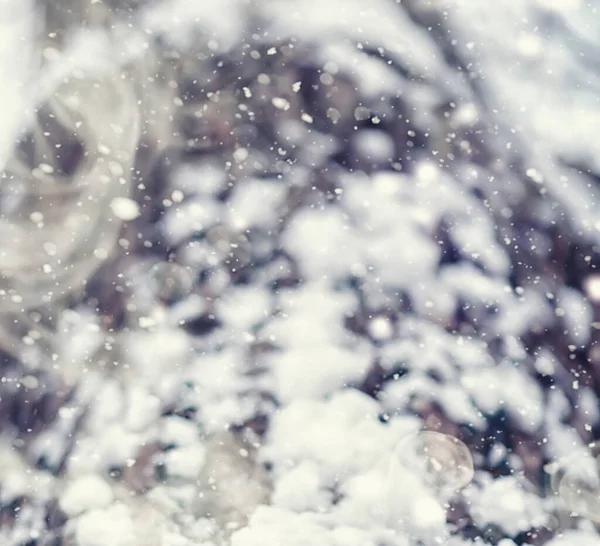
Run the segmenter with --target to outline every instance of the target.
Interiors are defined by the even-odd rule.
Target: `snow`
[[[163,456],[163,461],[170,475],[187,479],[194,480],[198,478],[206,456],[206,451],[204,447],[200,445],[185,446],[187,447],[177,448],[169,451]]]
[[[518,533],[554,525],[552,510],[573,500],[573,489],[532,493],[529,473],[537,455],[594,484],[596,467],[582,464],[586,448],[580,429],[591,435],[600,418],[591,379],[571,374],[559,349],[568,349],[576,369],[589,367],[599,283],[590,265],[580,290],[562,261],[571,250],[598,248],[596,188],[563,162],[598,171],[598,78],[589,59],[598,41],[594,7],[578,1],[515,0],[511,5],[445,0],[430,6],[381,0],[286,0],[206,2],[171,0],[150,4],[129,22],[143,32],[122,47],[139,56],[154,37],[170,45],[198,81],[178,83],[200,95],[196,120],[217,133],[211,148],[173,161],[158,175],[160,215],[148,222],[139,201],[121,195],[109,203],[113,215],[141,230],[124,234],[116,265],[108,264],[116,305],[124,307],[124,327],[108,324],[85,295],[60,317],[54,371],[74,393],[53,423],[19,445],[28,464],[61,462],[59,446],[74,438],[60,480],[60,502],[78,546],[138,546],[143,529],[149,546],[189,546],[193,544],[362,546],[424,544],[473,545],[447,524],[449,498],[461,501],[478,531],[497,524],[504,538],[497,544],[515,546]],[[0,501],[23,495],[52,496],[53,478],[10,460],[3,467]],[[73,63],[111,65],[106,35],[73,36]],[[26,49],[6,48],[20,52],[14,77],[5,86],[7,127],[20,126],[21,90],[27,75]],[[152,492],[121,498],[106,479],[116,468],[148,475]],[[550,546],[598,543],[585,526],[598,515],[587,507],[573,529],[551,538]],[[434,456],[415,441],[429,426],[462,438],[469,448],[455,440]],[[409,11],[444,15],[447,36],[434,41],[435,30],[412,21]],[[215,323],[210,332],[194,331],[194,320],[208,315]],[[523,437],[522,450],[531,446],[533,463],[508,446]],[[37,379],[23,379],[19,387],[33,392],[43,387]],[[458,53],[467,67],[458,71],[447,52]],[[25,217],[37,224],[48,220],[37,209]],[[127,167],[112,163],[111,176],[124,176]],[[18,42],[19,24],[1,38]],[[96,258],[107,258],[109,249],[99,246]],[[172,526],[158,533],[164,517]]]
[[[47,473],[27,468],[23,461],[14,450],[2,448],[0,452],[0,461],[1,465],[0,476],[2,483],[2,489],[0,492],[0,502],[4,503],[8,503],[20,496],[26,495],[30,495],[35,498],[43,499],[49,497],[56,487],[56,482],[55,477]]]
[[[405,417],[385,425],[377,419],[378,405],[374,400],[355,390],[348,389],[337,392],[330,397],[328,401],[296,400],[288,404],[285,409],[274,416],[269,437],[269,443],[265,446],[263,455],[267,460],[286,461],[292,465],[307,461],[318,462],[319,475],[325,484],[331,484],[335,480],[343,480],[345,476],[361,471],[366,471],[386,457],[390,450],[402,435],[414,431],[416,422],[413,418]],[[275,467],[275,476],[286,468]],[[289,434],[290,429],[297,432],[293,435]]]
[[[193,446],[197,440],[199,432],[197,425],[193,422],[176,416],[169,416],[162,420],[162,430],[161,437],[165,443],[180,446]]]
[[[488,414],[493,414],[498,407],[502,407],[526,430],[533,433],[541,426],[543,419],[543,405],[542,392],[539,386],[528,379],[523,371],[509,362],[506,362],[496,367],[466,373],[460,378],[461,383],[481,410]]]
[[[203,28],[212,39],[211,44],[215,50],[226,50],[235,43],[242,30],[242,18],[238,11],[244,6],[244,0],[227,0],[221,3],[209,3],[201,7],[194,3],[190,3],[185,0],[177,0],[173,2],[152,5],[143,11],[141,24],[146,32],[157,33],[166,33],[178,45],[187,46],[192,39],[198,27]],[[239,16],[231,16],[235,13]]]
[[[351,266],[356,263],[361,263],[361,255],[350,226],[348,217],[339,209],[305,209],[295,215],[286,229],[282,239],[282,245],[297,259],[304,277],[315,280],[325,277],[341,278],[349,275]]]
[[[16,139],[19,135],[23,122],[27,119],[31,101],[33,97],[30,82],[37,67],[34,48],[34,21],[33,2],[29,1],[1,0],[0,5],[0,19],[1,23],[0,36],[0,47],[2,51],[10,51],[11,55],[1,55],[0,60],[0,79],[2,83],[0,98],[2,104],[11,106],[3,109],[1,119],[3,129],[0,133],[0,164],[4,167]]]
[[[227,294],[218,301],[218,313],[233,331],[233,335],[239,335],[239,332],[249,332],[267,318],[271,312],[271,298],[267,291],[248,287],[238,287]]]
[[[595,26],[597,8],[591,3],[581,3],[578,11],[563,11],[557,2],[535,2],[527,0],[512,2],[509,9],[461,0],[447,1],[450,22],[457,31],[466,35],[478,46],[466,51],[464,41],[456,44],[474,65],[487,95],[494,104],[501,123],[518,129],[520,142],[526,142],[534,157],[544,164],[545,185],[568,207],[570,217],[588,231],[594,223],[598,205],[597,193],[591,188],[586,188],[581,179],[574,173],[561,180],[558,157],[595,163],[598,145],[593,130],[599,115],[592,89],[597,85],[597,78],[588,72],[587,52],[597,43],[598,35]],[[523,50],[523,39],[530,41],[538,40],[540,45]],[[515,36],[521,36],[520,40],[506,40],[507,28]],[[510,77],[505,77],[506,66],[510,66]]]
[[[329,62],[338,69],[347,71],[353,75],[357,88],[371,99],[376,99],[383,91],[395,94],[401,89],[404,83],[395,71],[388,66],[373,59],[361,55],[360,49],[351,46],[345,43],[335,43],[326,45],[321,55],[324,63]],[[383,145],[383,150],[390,149],[389,139],[383,138],[379,131],[370,131],[372,138],[367,139],[371,142],[365,142],[367,138],[358,133],[357,140],[372,147],[377,143]],[[378,154],[383,153],[379,149]]]
[[[251,226],[268,227],[272,222],[272,212],[277,211],[283,202],[284,197],[286,193],[286,187],[281,183],[258,180],[244,180],[241,184],[237,185],[228,206],[228,213],[231,219],[231,224],[238,229],[243,230]]]
[[[218,221],[223,213],[220,206],[203,198],[190,198],[178,206],[171,207],[164,219],[164,229],[169,238],[170,242],[175,243],[181,242],[190,232],[208,229]]]
[[[157,396],[149,393],[144,389],[134,387],[128,393],[127,412],[125,416],[125,426],[130,430],[134,432],[140,432],[151,424],[158,416],[161,402]]]
[[[424,32],[410,24],[407,16],[402,11],[394,9],[394,4],[378,0],[366,6],[358,0],[343,1],[334,0],[324,5],[313,0],[293,0],[286,5],[279,2],[266,2],[263,7],[273,22],[270,32],[276,35],[293,35],[308,41],[326,35],[343,35],[354,38],[364,44],[375,43],[391,53],[402,57],[410,69],[419,74],[434,72],[437,64],[436,53]],[[376,82],[385,82],[385,78],[371,78],[366,74],[360,80]]]
[[[591,275],[584,280],[584,290],[589,301],[596,303],[600,302],[600,275]]]
[[[97,475],[88,475],[77,478],[69,484],[60,499],[60,505],[66,514],[71,517],[76,516],[91,510],[107,508],[113,500],[113,493],[108,483]]]
[[[357,148],[359,153],[375,163],[380,162],[392,161],[394,158],[394,145],[392,139],[382,131],[372,130],[365,130],[359,132],[354,139],[354,144]]]
[[[286,474],[277,483],[271,499],[273,504],[291,512],[303,513],[304,512],[320,512],[325,510],[331,501],[331,493],[326,490],[319,478],[318,467],[316,463],[312,461],[306,461],[299,464]]]
[[[136,381],[152,386],[155,393],[169,393],[170,386],[165,371],[181,366],[187,361],[190,348],[189,339],[180,329],[168,326],[155,328],[151,333],[139,331],[132,331],[126,338],[127,354],[130,373],[135,373]]]
[[[525,491],[514,477],[501,477],[484,485],[481,491],[473,494],[474,498],[472,500],[475,520],[479,523],[495,523],[502,526],[510,535],[515,535],[522,531],[538,526],[546,524],[547,515],[539,498],[533,494]]]
[[[116,503],[105,509],[99,509],[88,512],[79,518],[76,524],[75,536],[78,544],[82,546],[136,546],[136,537],[135,530],[130,511],[124,504]]]
[[[590,335],[590,328],[593,316],[591,308],[583,295],[576,291],[567,287],[563,287],[557,295],[556,301],[557,309],[564,318],[565,324],[570,338],[576,345],[584,345],[589,341]]]
[[[371,319],[367,327],[370,335],[376,340],[385,340],[389,339],[393,336],[394,330],[393,326],[388,318],[383,316],[379,316]]]
[[[140,209],[138,204],[134,201],[132,199],[119,197],[112,200],[110,206],[114,214],[120,219],[126,221],[130,221],[136,219],[140,214]]]
[[[600,543],[600,539],[595,531],[573,530],[569,530],[560,534],[548,542],[548,546],[569,546],[573,544],[584,546],[596,546]]]
[[[331,532],[316,522],[311,521],[310,515],[302,514],[295,514],[273,507],[260,507],[253,515],[247,527],[233,534],[231,542],[232,546],[259,546],[265,544],[270,544],[274,546],[308,546],[314,544],[328,545],[332,543],[329,537]]]
[[[359,381],[363,378],[370,366],[370,354],[366,352],[329,346],[307,347],[301,350],[289,349],[282,354],[273,357],[272,365],[276,383],[276,387],[281,399],[287,402],[297,398],[319,398],[335,391],[341,387]]]
[[[424,498],[417,498],[415,503],[412,509],[413,521],[416,526],[421,528],[440,527],[446,522],[446,514],[443,508],[440,504],[430,497],[426,497]]]

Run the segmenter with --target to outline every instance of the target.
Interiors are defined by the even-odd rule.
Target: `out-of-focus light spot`
[[[418,473],[426,484],[439,491],[456,491],[463,488],[471,482],[474,474],[473,459],[466,445],[455,437],[434,431],[423,431],[400,442],[396,450],[396,461],[408,470]]]
[[[531,58],[536,57],[540,55],[542,51],[542,43],[539,37],[533,34],[523,34],[517,42],[517,47],[520,53],[526,56]]]
[[[543,467],[550,476],[550,485],[552,492],[560,498],[572,513],[586,517],[596,522],[600,522],[600,443],[590,443],[587,450],[581,450]]]
[[[435,181],[439,174],[439,170],[437,166],[431,163],[427,162],[421,162],[416,167],[416,175],[420,181],[428,183]]]
[[[118,197],[111,200],[110,206],[113,213],[116,217],[124,221],[131,221],[140,216],[140,209],[138,204],[130,198]]]
[[[595,303],[600,301],[600,275],[599,274],[595,275],[591,275],[584,280],[583,285],[584,291],[587,297],[590,301]]]

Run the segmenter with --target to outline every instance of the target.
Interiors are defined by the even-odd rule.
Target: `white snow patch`
[[[474,400],[478,408],[490,415],[502,407],[507,410],[511,417],[517,421],[524,430],[535,432],[542,423],[544,415],[543,395],[540,386],[521,370],[510,363],[502,363],[495,368],[469,371],[463,375],[460,380],[463,386]]]
[[[151,5],[143,10],[141,21],[144,29],[148,32],[166,36],[176,45],[184,49],[189,47],[199,29],[202,29],[211,40],[211,49],[218,51],[226,51],[236,43],[243,30],[244,12],[244,1],[236,0],[226,0],[222,2],[204,2],[199,4],[185,0],[173,0]]]
[[[164,454],[163,459],[168,471],[169,475],[184,478],[191,480],[197,480],[206,457],[206,449],[199,443],[196,444],[170,450]]]
[[[319,524],[308,514],[298,514],[270,506],[260,506],[251,518],[248,526],[234,533],[231,539],[231,546],[263,546],[267,544],[274,546],[306,546],[314,544],[325,546],[335,546],[329,537],[331,531]]]
[[[349,220],[339,208],[329,208],[324,210],[308,209],[302,209],[292,219],[282,236],[282,244],[298,261],[299,267],[308,279],[336,278],[349,276],[352,264],[361,263],[361,254],[354,234],[349,224]]]
[[[240,181],[235,187],[232,197],[228,200],[227,207],[229,218],[232,225],[235,229],[243,230],[253,226],[270,226],[278,216],[278,208],[287,192],[286,184],[254,179],[246,179]]]
[[[127,349],[130,372],[136,382],[146,385],[151,385],[153,393],[160,397],[168,396],[172,386],[169,380],[170,375],[185,365],[189,359],[190,342],[188,337],[180,328],[172,327],[158,327],[150,333],[142,331],[136,331],[125,335],[123,342]]]
[[[591,307],[580,292],[567,287],[561,287],[557,295],[557,310],[561,309],[571,340],[578,345],[585,345],[589,340],[591,323],[593,319],[593,312]]]
[[[223,321],[225,325],[230,327],[239,332],[247,332],[270,315],[271,311],[271,296],[266,290],[253,286],[251,287],[233,287],[221,298],[217,301],[217,314]]]
[[[0,58],[0,80],[2,84],[0,95],[0,102],[2,106],[0,140],[0,168],[4,168],[5,163],[12,152],[14,144],[24,124],[31,112],[27,113],[34,100],[31,82],[36,62],[34,57],[36,40],[34,34],[36,30],[36,14],[35,3],[30,0],[3,0],[0,4]]]
[[[558,535],[550,540],[547,544],[549,546],[600,546],[600,538],[596,531],[591,531],[581,530],[568,530],[558,534]]]
[[[287,402],[299,398],[317,398],[333,392],[353,382],[357,382],[364,377],[371,365],[371,353],[364,344],[362,351],[358,347],[352,348],[347,348],[324,345],[319,347],[306,347],[302,349],[291,348],[278,355],[272,357],[271,362],[273,373],[276,379],[277,391],[281,400]]]
[[[501,477],[491,481],[485,485],[477,497],[471,501],[471,509],[475,522],[479,525],[484,525],[488,523],[494,523],[498,525],[510,535],[514,535],[545,523],[547,518],[541,499],[535,495],[526,491],[521,487],[516,478],[510,477]]]
[[[357,304],[356,297],[351,291],[332,291],[327,283],[321,282],[305,283],[301,288],[293,290],[282,290],[279,295],[278,306],[280,313],[270,320],[262,331],[261,336],[285,348],[299,348],[336,344],[344,344],[352,340],[343,324],[343,317],[352,312]]]
[[[160,410],[161,403],[159,398],[140,387],[133,386],[128,392],[127,412],[125,416],[125,426],[129,429],[135,432],[139,432],[147,427],[158,418]]]
[[[202,232],[208,229],[217,223],[224,214],[222,205],[206,198],[207,197],[194,197],[187,200],[178,205],[170,207],[162,220],[163,230],[168,236],[170,242],[174,244],[182,242],[190,233],[197,232]]]
[[[300,513],[309,511],[314,512],[324,511],[329,505],[331,501],[331,494],[324,489],[319,477],[319,471],[314,461],[306,461],[301,463],[279,479],[275,486],[272,496],[271,501],[273,505],[292,511]]]
[[[307,460],[316,462],[322,483],[330,484],[351,474],[370,469],[388,456],[402,437],[415,432],[419,420],[412,417],[397,418],[385,425],[378,420],[379,404],[367,395],[352,389],[337,391],[326,401],[296,400],[285,406],[274,416],[267,443],[263,448],[263,457],[276,462],[288,461],[292,466]],[[275,477],[285,470],[276,464]]]
[[[168,416],[161,420],[162,427],[161,436],[161,440],[167,444],[173,444],[179,446],[187,446],[194,445],[198,442],[199,434],[198,425],[192,421],[176,416]]]
[[[359,152],[367,158],[373,161],[378,162],[392,161],[394,158],[394,144],[392,140],[387,134],[382,131],[376,130],[361,130],[355,135],[353,140],[355,145]]]
[[[59,502],[61,508],[69,517],[73,517],[85,512],[96,509],[100,509],[108,507],[113,502],[113,493],[109,484],[97,475],[88,475],[77,478],[69,484],[64,492],[61,496]]]
[[[88,512],[79,518],[76,523],[75,536],[79,546],[136,546],[136,537],[134,524],[131,516],[131,512],[128,507],[120,503],[116,503],[108,508],[95,510]]]

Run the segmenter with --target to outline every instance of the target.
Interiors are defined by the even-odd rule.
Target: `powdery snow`
[[[553,460],[572,476],[600,419],[590,369],[597,316],[597,278],[587,267],[600,240],[594,187],[583,173],[598,172],[596,77],[590,58],[598,41],[593,6],[575,1],[518,0],[509,5],[447,0],[429,8],[416,2],[342,0],[174,1],[151,3],[130,19],[133,27],[171,47],[189,70],[174,87],[185,90],[184,110],[205,133],[188,135],[193,157],[170,158],[135,196],[112,201],[112,214],[135,225],[121,236],[115,260],[59,320],[58,357],[43,366],[61,379],[54,385],[37,379],[35,366],[18,381],[3,377],[1,399],[10,401],[6,443],[14,446],[0,482],[2,508],[25,496],[39,504],[22,507],[13,530],[0,530],[2,543],[20,545],[46,525],[45,502],[54,495],[68,519],[63,531],[80,546],[213,546],[292,546],[471,545],[493,540],[501,546],[527,544],[545,529],[549,546],[595,545],[589,511],[565,524],[559,502],[537,477],[543,464]],[[466,489],[437,487],[436,462],[412,457],[409,439],[425,428],[463,438],[475,462],[475,475]],[[55,417],[39,431],[25,418],[38,388],[49,399],[61,392]],[[179,286],[163,292],[161,263],[185,270]],[[23,71],[6,86],[7,95],[22,87]],[[90,40],[106,54],[108,37],[101,34]],[[444,37],[436,36],[437,16],[444,20]],[[568,258],[581,246],[590,259]],[[17,116],[21,97],[7,98]],[[597,469],[591,464],[587,479],[593,483]]]

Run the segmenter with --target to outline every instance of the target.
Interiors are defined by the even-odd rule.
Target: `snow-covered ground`
[[[600,44],[600,7],[577,0],[523,0],[492,3],[473,0],[327,0],[204,1],[172,0],[119,10],[117,18],[129,20],[137,52],[157,47],[176,68],[160,124],[149,123],[163,102],[149,100],[158,78],[138,87],[145,131],[159,137],[165,112],[174,114],[173,142],[184,142],[185,153],[171,151],[147,177],[135,179],[131,195],[112,202],[106,211],[125,223],[114,250],[80,294],[75,292],[55,319],[51,353],[29,368],[5,357],[1,387],[0,542],[9,546],[181,546],[223,544],[246,546],[538,545],[565,546],[600,544],[593,521],[600,521],[600,478],[590,443],[600,432],[598,248],[600,244],[599,153],[595,130],[600,122],[596,50]],[[6,104],[19,97],[17,75],[7,70]],[[23,347],[37,344],[26,329]],[[88,62],[96,57],[82,49],[76,54]]]

